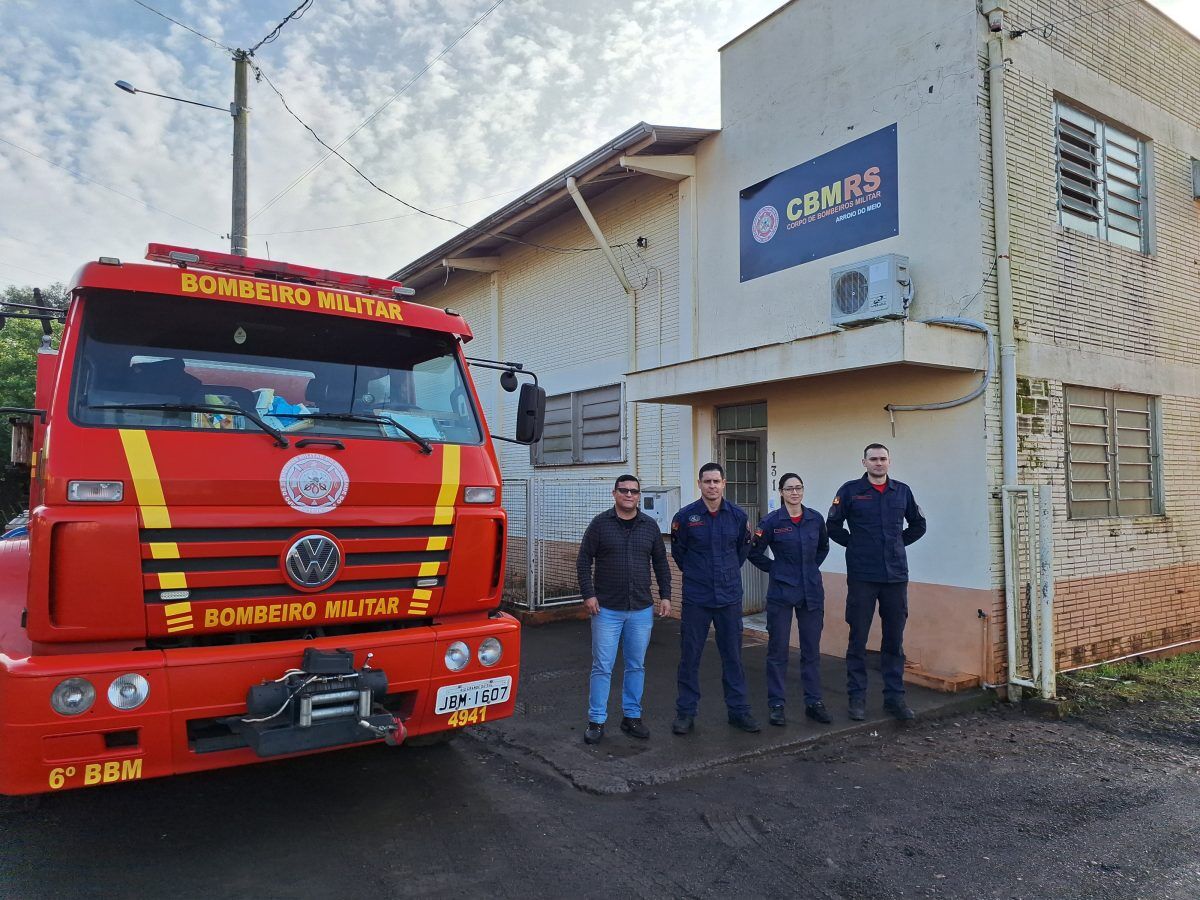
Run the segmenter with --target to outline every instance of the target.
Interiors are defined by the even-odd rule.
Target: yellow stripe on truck
[[[161,484],[146,432],[142,430],[129,430],[121,429],[119,433],[133,482],[144,527],[153,529],[170,528],[171,524]]]
[[[170,518],[153,454],[145,431],[120,429],[119,433],[133,483],[143,527],[149,529],[171,528]],[[181,572],[166,572],[157,574],[160,590],[186,590],[188,586],[185,574]],[[180,555],[177,542],[151,542],[149,546],[153,559],[179,559]]]
[[[458,496],[461,479],[461,446],[447,444],[442,446],[443,454],[441,482],[436,502],[433,525],[448,525],[453,523],[456,501]],[[419,589],[413,591],[413,598],[408,611],[411,615],[424,615],[428,608],[427,600],[432,596],[432,591]],[[444,551],[449,545],[448,537],[429,537],[425,550],[430,551]],[[442,565],[437,562],[423,562],[417,577],[436,577]]]

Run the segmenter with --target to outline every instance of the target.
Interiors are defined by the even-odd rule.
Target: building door
[[[720,460],[726,471],[726,497],[747,511],[751,528],[755,527],[765,511],[766,403],[718,408],[717,417]],[[743,614],[751,614],[764,611],[768,577],[748,563],[742,568],[743,602]]]

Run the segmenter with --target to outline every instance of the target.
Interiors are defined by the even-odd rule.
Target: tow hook
[[[386,725],[373,724],[365,719],[360,720],[359,725],[363,728],[382,738],[389,746],[400,746],[407,737],[407,729],[401,720],[393,718],[391,723]]]

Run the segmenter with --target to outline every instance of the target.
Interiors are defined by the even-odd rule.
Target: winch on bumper
[[[403,723],[379,705],[387,692],[388,680],[385,671],[369,667],[370,653],[362,669],[354,669],[353,654],[348,650],[323,651],[310,647],[304,651],[301,669],[288,670],[279,679],[250,688],[247,694],[247,714],[243,717],[231,717],[225,720],[227,725],[242,736],[259,757],[268,757],[382,739],[393,745],[401,743],[406,733]]]

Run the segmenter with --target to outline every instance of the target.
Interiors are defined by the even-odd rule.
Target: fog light
[[[147,700],[150,687],[147,679],[136,673],[129,673],[117,677],[109,686],[107,694],[109,703],[116,709],[125,710],[131,710],[139,707]]]
[[[68,501],[81,502],[120,502],[123,498],[123,483],[119,481],[69,481],[67,495]]]
[[[496,637],[488,637],[482,642],[478,651],[478,661],[485,666],[494,666],[501,658],[503,650],[501,642]]]
[[[470,659],[470,651],[468,645],[461,641],[456,641],[447,648],[445,656],[445,664],[448,669],[452,671],[460,671],[467,665]]]
[[[81,714],[89,710],[95,701],[95,690],[92,684],[84,678],[72,677],[64,680],[58,684],[52,693],[50,700],[52,708],[61,715],[68,716],[73,716]]]
[[[496,489],[493,487],[466,487],[464,493],[464,502],[475,504],[494,504],[496,500]]]

